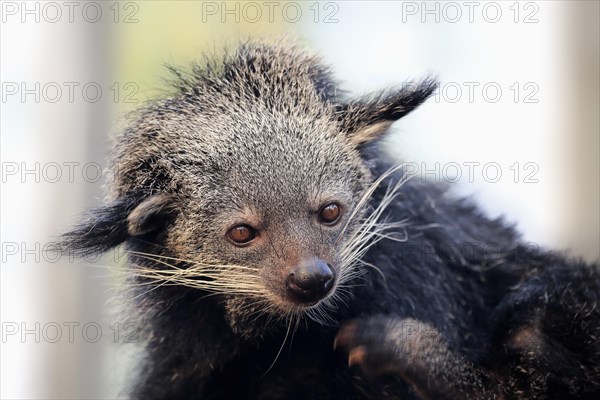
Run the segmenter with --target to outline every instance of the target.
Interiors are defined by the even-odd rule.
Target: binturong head
[[[353,99],[338,91],[330,72],[320,59],[286,43],[271,44],[248,42],[222,58],[210,60],[186,73],[174,69],[176,92],[170,97],[151,103],[142,108],[115,144],[111,167],[115,172],[108,205],[93,211],[81,225],[65,235],[65,244],[81,253],[98,253],[126,242],[134,277],[157,285],[166,284],[216,295],[206,298],[223,305],[227,319],[236,330],[244,322],[262,315],[284,319],[307,317],[322,324],[332,320],[337,306],[350,289],[343,286],[359,274],[356,265],[381,227],[377,222],[382,207],[371,207],[368,202],[375,183],[362,154],[364,147],[380,138],[393,122],[419,106],[437,88],[434,80],[426,79],[422,82]]]

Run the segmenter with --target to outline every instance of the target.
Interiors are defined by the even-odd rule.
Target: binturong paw
[[[486,372],[459,354],[450,349],[447,342],[435,328],[423,322],[412,319],[403,319],[386,316],[377,316],[369,318],[351,321],[342,326],[335,339],[334,347],[344,349],[348,354],[348,364],[358,366],[364,374],[372,378],[382,374],[393,374],[401,378],[410,385],[419,398],[427,399],[434,398],[438,399],[453,398],[490,399],[500,398],[497,383]]]
[[[365,374],[371,376],[389,373],[403,373],[407,368],[415,367],[414,363],[419,361],[415,358],[428,337],[435,337],[439,335],[435,329],[424,323],[411,319],[400,319],[384,316],[375,316],[370,318],[351,321],[342,326],[335,339],[334,347],[346,350],[348,354],[348,364],[351,366],[358,365]]]

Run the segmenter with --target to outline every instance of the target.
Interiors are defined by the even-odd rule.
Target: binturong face
[[[280,317],[306,315],[318,322],[326,323],[345,293],[343,285],[356,275],[352,250],[360,251],[359,247],[368,242],[356,243],[351,249],[350,242],[365,213],[367,200],[364,194],[370,183],[370,176],[358,152],[327,118],[308,119],[256,107],[237,112],[233,117],[213,119],[209,127],[204,123],[201,134],[211,142],[201,150],[190,146],[177,156],[192,160],[202,153],[202,160],[196,163],[185,163],[185,188],[192,188],[179,201],[184,203],[167,236],[167,248],[177,250],[173,257],[195,261],[184,268],[186,273],[180,277],[184,284],[224,294],[228,312],[235,323],[264,314]]]
[[[89,220],[65,237],[67,245],[85,252],[99,252],[126,241],[134,277],[158,287],[166,284],[196,289],[224,306],[227,319],[235,330],[247,332],[247,324],[262,317],[282,320],[289,324],[304,317],[321,324],[335,323],[335,312],[351,291],[348,283],[360,274],[359,260],[384,226],[377,223],[386,200],[372,208],[368,198],[379,181],[374,182],[361,154],[364,146],[380,137],[392,123],[422,103],[436,88],[432,80],[354,100],[344,100],[336,96],[327,69],[315,58],[284,48],[247,45],[217,68],[196,71],[192,78],[180,76],[178,95],[147,105],[116,143],[112,166],[117,172],[111,184],[113,203],[92,213]]]

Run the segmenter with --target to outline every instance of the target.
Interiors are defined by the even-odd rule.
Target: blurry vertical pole
[[[85,70],[90,71],[93,80],[98,80],[103,91],[102,100],[98,103],[87,105],[84,134],[87,138],[85,149],[86,158],[99,164],[105,169],[106,165],[109,137],[109,132],[111,128],[113,111],[116,106],[114,96],[110,89],[113,85],[114,77],[114,51],[112,47],[115,27],[118,22],[114,19],[107,2],[102,8],[105,13],[100,23],[92,28],[87,46],[82,49],[81,56],[86,62]],[[114,388],[107,386],[107,372],[111,367],[112,361],[108,356],[107,347],[116,345],[108,326],[115,322],[109,315],[107,320],[106,306],[109,295],[107,281],[109,269],[97,268],[82,268],[82,307],[83,321],[89,320],[99,322],[102,326],[102,338],[98,345],[85,343],[77,361],[80,376],[77,397],[115,397]],[[107,178],[103,175],[102,179],[95,184],[86,184],[84,203],[86,209],[104,202],[101,186]],[[107,264],[100,261],[100,266]],[[95,180],[93,176],[88,181]]]
[[[565,114],[563,132],[563,141],[569,152],[569,162],[564,166],[568,171],[568,181],[560,183],[568,194],[569,210],[565,217],[565,241],[573,246],[575,255],[581,255],[590,260],[598,260],[600,253],[600,136],[600,3],[596,1],[579,1],[577,2],[564,2],[567,8],[563,14],[567,17],[563,26],[565,40],[562,44],[564,48],[563,66],[566,85]]]
[[[68,8],[62,8],[62,3],[11,2],[11,12],[2,23],[2,80],[27,89],[27,94],[13,96],[2,103],[2,162],[12,162],[27,173],[13,176],[2,184],[2,242],[18,245],[19,252],[6,260],[2,267],[2,320],[17,325],[21,332],[2,343],[2,371],[1,398],[94,398],[105,397],[100,380],[102,361],[98,356],[103,343],[88,343],[82,336],[82,325],[90,321],[100,322],[98,305],[103,292],[90,277],[99,273],[95,269],[82,267],[83,263],[70,264],[68,258],[58,261],[54,254],[42,250],[75,220],[74,215],[86,208],[91,198],[98,198],[98,183],[88,184],[83,178],[82,169],[86,162],[97,156],[93,152],[106,137],[106,88],[103,98],[94,93],[94,87],[104,88],[109,59],[106,47],[110,19],[94,13],[94,3],[68,3],[76,7],[70,22]],[[88,12],[85,19],[82,13],[84,6]],[[83,94],[87,84],[91,90]],[[67,165],[74,166],[73,175]],[[72,335],[67,323],[74,327]],[[54,88],[44,92],[43,87]]]
[[[52,25],[46,25],[40,55],[38,81],[76,82],[73,101],[63,101],[46,107],[39,133],[44,159],[53,160],[62,165],[66,162],[78,163],[71,181],[65,177],[58,183],[48,188],[41,203],[47,216],[46,236],[51,240],[74,223],[82,211],[98,205],[102,200],[97,165],[104,165],[112,99],[109,89],[112,59],[109,45],[114,22],[108,6],[95,3],[84,7],[82,2],[75,10],[73,24],[66,21]],[[66,257],[61,262],[49,265],[41,263],[39,272],[44,275],[44,287],[40,289],[40,307],[46,309],[41,321],[55,321],[63,327],[61,341],[47,345],[43,364],[46,387],[43,398],[100,398],[109,396],[103,380],[106,376],[104,369],[106,346],[111,344],[109,332],[102,313],[107,295],[105,281],[97,278],[107,275],[106,270],[96,268],[94,260],[76,260],[72,263]],[[72,344],[65,322],[75,322]]]

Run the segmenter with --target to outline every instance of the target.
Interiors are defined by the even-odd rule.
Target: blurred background
[[[123,386],[135,361],[135,351],[125,344],[132,328],[118,323],[112,300],[119,286],[119,259],[113,254],[98,260],[58,260],[51,242],[85,210],[102,202],[102,174],[111,138],[128,111],[163,93],[164,62],[186,65],[206,50],[214,51],[248,37],[290,36],[323,55],[347,90],[359,94],[416,79],[428,73],[437,74],[442,84],[435,97],[414,113],[394,125],[388,149],[428,181],[455,182],[455,193],[472,196],[490,216],[504,215],[522,231],[525,240],[539,246],[559,248],[578,258],[599,259],[599,2],[593,1],[473,2],[352,1],[252,2],[149,1],[99,2],[1,2],[1,8],[1,230],[2,262],[0,277],[2,334],[0,398],[4,399],[121,398]]]

